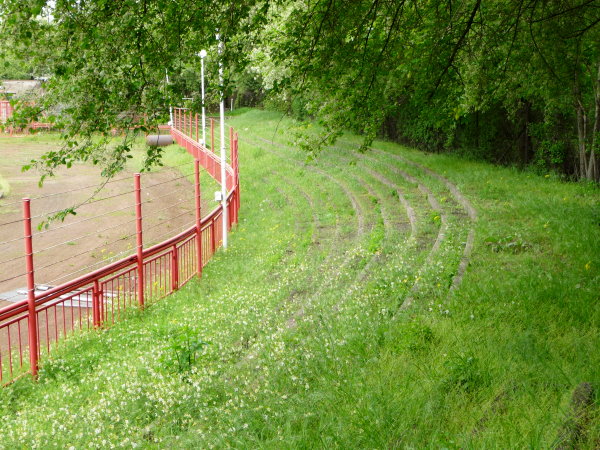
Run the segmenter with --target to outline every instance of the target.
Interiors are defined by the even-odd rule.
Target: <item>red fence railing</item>
[[[143,245],[142,190],[139,173],[134,178],[136,237],[136,252],[117,261],[56,286],[43,290],[35,284],[34,276],[35,272],[31,225],[32,221],[28,199],[23,200],[23,215],[26,271],[23,275],[27,280],[27,298],[0,309],[0,385],[6,385],[27,372],[36,376],[40,360],[58,346],[62,339],[78,331],[88,330],[111,324],[120,319],[128,308],[137,307],[142,308],[175,291],[196,275],[200,276],[204,266],[221,244],[223,209],[219,206],[201,218],[200,166],[204,167],[213,178],[220,182],[220,160],[210,148],[197,142],[198,118],[182,109],[175,109],[177,119],[170,130],[174,140],[194,157],[194,200],[195,224],[164,241],[147,248]],[[230,129],[230,163],[226,165],[228,228],[238,221],[240,200],[237,134]]]

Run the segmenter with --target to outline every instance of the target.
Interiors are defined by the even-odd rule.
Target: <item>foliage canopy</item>
[[[313,151],[336,137],[344,127],[365,133],[365,146],[378,134],[434,150],[463,149],[493,161],[530,163],[598,181],[600,174],[597,161],[600,127],[600,7],[594,0],[563,0],[552,2],[536,0],[481,1],[476,0],[413,2],[390,0],[359,0],[351,2],[332,0],[259,0],[200,2],[153,0],[116,2],[57,0],[50,11],[46,1],[1,0],[2,31],[12,36],[17,48],[34,47],[33,67],[44,67],[52,77],[41,110],[61,113],[59,121],[69,143],[62,154],[43,163],[48,170],[69,160],[90,158],[97,146],[79,142],[93,133],[108,135],[113,128],[128,129],[164,121],[168,104],[180,103],[182,97],[194,97],[191,107],[199,107],[198,50],[209,48],[208,80],[216,80],[216,29],[225,39],[226,94],[236,97],[239,104],[253,104],[264,100],[302,117],[318,118],[328,131],[318,140],[307,140],[304,145]],[[119,169],[128,147],[127,141],[108,157],[107,175]],[[165,69],[174,82],[165,85]],[[209,92],[219,92],[218,86],[213,82]],[[150,153],[149,165],[158,158]]]

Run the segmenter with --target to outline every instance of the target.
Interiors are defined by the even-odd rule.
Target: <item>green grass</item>
[[[424,165],[449,179],[476,208],[479,219],[473,224],[446,185],[417,167],[382,153],[368,152],[365,159],[354,153],[360,138],[348,135],[310,164],[293,146],[295,123],[274,113],[250,110],[229,119],[240,133],[242,204],[239,226],[232,233],[228,252],[220,252],[205,268],[202,280],[192,282],[176,294],[106,330],[71,339],[42,366],[39,383],[24,379],[0,391],[1,447],[104,447],[109,445],[166,448],[238,447],[243,448],[385,447],[480,448],[551,447],[571,415],[570,399],[576,386],[585,381],[595,386],[595,404],[581,421],[578,446],[591,449],[599,446],[600,337],[600,195],[596,186],[563,183],[553,178],[446,156],[426,154],[385,142],[375,142],[374,147]],[[470,228],[475,230],[474,250],[461,285],[450,291]],[[408,214],[400,201],[399,194],[415,209],[415,233],[411,233]],[[440,205],[435,210],[424,192],[398,171],[416,178]],[[172,166],[185,156],[174,151]],[[404,310],[400,305],[410,297],[412,305]],[[260,139],[278,141],[273,146]]]

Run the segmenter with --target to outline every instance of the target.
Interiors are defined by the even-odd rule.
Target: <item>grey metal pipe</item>
[[[166,146],[170,145],[174,143],[173,139],[171,135],[147,135],[146,138],[146,142],[148,146],[155,147],[159,147]]]

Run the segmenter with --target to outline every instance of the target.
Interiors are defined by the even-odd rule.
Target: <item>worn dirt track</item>
[[[133,172],[129,170],[121,173],[94,196],[94,201],[78,208],[76,216],[68,216],[64,222],[55,222],[47,229],[38,230],[37,226],[49,213],[81,203],[90,198],[102,181],[98,168],[90,165],[79,165],[59,170],[56,175],[46,181],[41,189],[37,186],[39,175],[33,171],[21,172],[21,166],[46,152],[57,148],[58,142],[45,139],[35,142],[18,138],[0,138],[0,175],[10,183],[10,193],[0,200],[0,281],[0,293],[26,286],[25,271],[21,198],[32,197],[31,205],[36,284],[58,284],[100,267],[110,261],[135,251],[135,223],[133,181]],[[159,242],[192,224],[194,217],[194,186],[176,169],[164,168],[159,171],[141,175],[145,246]],[[214,206],[207,201],[203,201],[203,212]],[[183,170],[188,173],[192,171],[191,165]],[[0,307],[5,306],[7,302],[0,302]]]

